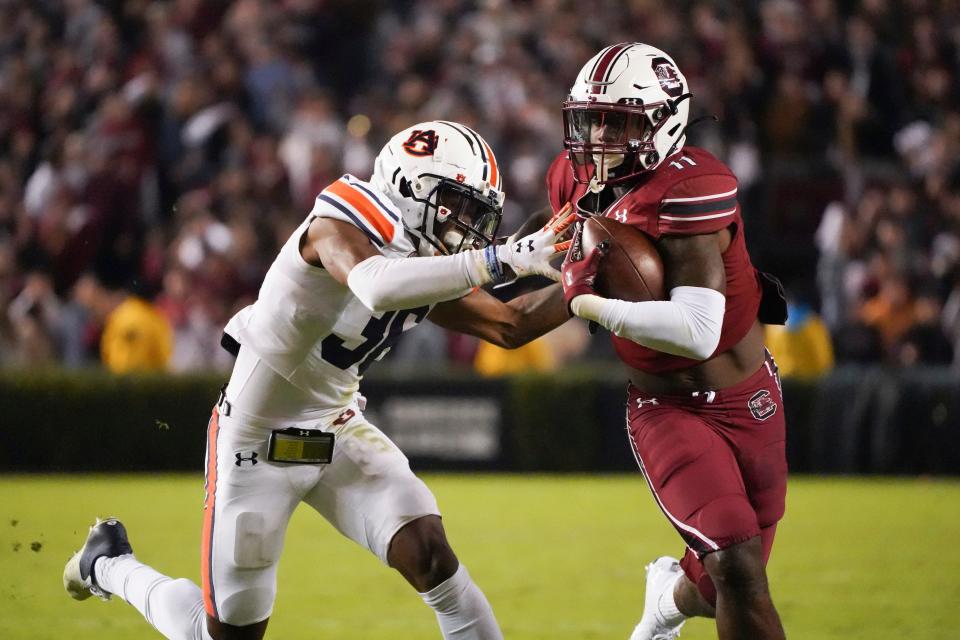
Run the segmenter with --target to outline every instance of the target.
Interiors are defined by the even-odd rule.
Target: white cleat
[[[672,590],[676,586],[676,581],[683,573],[678,561],[672,557],[664,556],[647,565],[646,570],[647,574],[643,616],[631,635],[629,640],[674,640],[679,637],[680,630],[686,620],[682,618],[676,621],[666,621],[660,611],[660,600],[668,589]]]
[[[95,561],[100,557],[114,557],[132,553],[125,528],[116,518],[97,519],[88,535],[83,547],[72,556],[65,567],[63,575],[64,586],[69,595],[76,600],[85,600],[94,594],[104,600],[109,600],[111,594],[97,585],[94,570]]]

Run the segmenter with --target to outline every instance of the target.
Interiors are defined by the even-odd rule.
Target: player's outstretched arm
[[[594,254],[582,256],[572,247],[563,266],[563,284],[567,300],[574,314],[599,324],[617,335],[654,349],[679,356],[702,360],[710,357],[719,343],[725,308],[725,290],[726,282],[722,253],[729,243],[729,234],[726,230],[708,234],[663,237],[657,244],[664,262],[665,284],[670,293],[670,301],[631,302],[602,298],[593,291],[593,282],[602,256]]]
[[[478,286],[507,279],[507,269],[519,276],[560,274],[547,262],[565,246],[557,241],[572,220],[573,214],[567,210],[564,216],[556,216],[545,226],[535,233],[511,242],[510,246],[487,247],[483,250],[470,250],[447,256],[389,259],[380,254],[359,229],[339,220],[319,218],[312,222],[301,245],[301,255],[309,264],[327,269],[334,278],[349,288],[365,306],[376,312],[416,307],[462,297]],[[523,251],[516,252],[514,245],[519,246]]]
[[[466,297],[437,305],[431,312],[427,319],[447,329],[475,336],[504,348],[517,348],[557,327],[570,317],[561,287],[554,284],[542,289],[519,296],[504,303],[483,290],[479,290]]]
[[[318,218],[311,223],[301,253],[306,261],[315,266],[325,268],[337,281],[346,286],[370,311],[379,312],[418,307],[463,296],[476,287],[491,282],[491,276],[479,252],[473,251],[444,256],[389,259],[382,255],[361,230],[345,222],[327,218]]]

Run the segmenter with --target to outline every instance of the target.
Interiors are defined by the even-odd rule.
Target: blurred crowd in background
[[[953,363],[960,352],[960,3],[944,0],[777,0],[737,2],[629,0],[571,1],[356,0],[0,0],[0,367],[85,366],[102,362],[115,372],[147,367],[177,371],[230,367],[230,356],[219,348],[220,330],[233,312],[251,302],[279,246],[307,213],[317,192],[346,171],[367,178],[378,149],[392,133],[420,120],[442,118],[468,123],[488,139],[504,168],[507,200],[503,233],[546,204],[544,171],[562,147],[560,105],[580,67],[604,45],[643,40],[673,55],[695,93],[691,116],[717,115],[691,130],[689,142],[712,150],[737,172],[751,250],[757,264],[782,276],[790,293],[791,321],[768,338],[786,373],[814,377],[837,363],[862,362],[901,366]],[[561,332],[509,356],[433,327],[412,332],[392,356],[396,362],[455,362],[491,374],[528,368],[550,370],[574,358],[611,356],[601,337],[588,338],[582,326],[570,323]]]

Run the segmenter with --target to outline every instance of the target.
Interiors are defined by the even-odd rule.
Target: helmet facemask
[[[411,230],[421,241],[425,241],[441,254],[454,254],[467,249],[482,249],[494,243],[502,216],[502,196],[492,189],[488,189],[486,194],[472,187],[439,175],[425,174],[420,176],[421,183],[437,182],[424,198],[416,197],[408,185],[400,190],[404,195],[423,205],[422,223],[419,229]],[[420,246],[420,254],[425,254],[424,247]]]
[[[654,139],[657,133],[668,121],[669,106],[663,103],[647,105],[637,104],[615,104],[568,100],[563,107],[564,131],[564,145],[573,164],[575,180],[579,183],[602,185],[623,182],[646,172],[660,162]]]

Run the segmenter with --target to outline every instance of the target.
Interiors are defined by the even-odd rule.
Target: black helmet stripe
[[[449,126],[455,130],[463,136],[467,141],[472,151],[476,154],[476,150],[474,147],[474,143],[470,136],[460,128],[460,126],[452,122],[448,121],[437,121]]]
[[[480,153],[481,159],[484,163],[484,167],[482,177],[484,181],[488,180],[488,175],[491,159],[486,156],[485,145],[477,133],[468,127],[464,126],[465,129],[472,134],[476,141]]]
[[[476,155],[478,150],[484,165],[482,178],[485,182],[488,177],[489,165],[489,161],[485,152],[483,143],[477,133],[465,125],[459,125],[446,121],[441,121],[457,130],[466,137],[468,132],[476,142],[476,149],[471,141],[470,146]],[[468,136],[468,143],[470,139]]]

